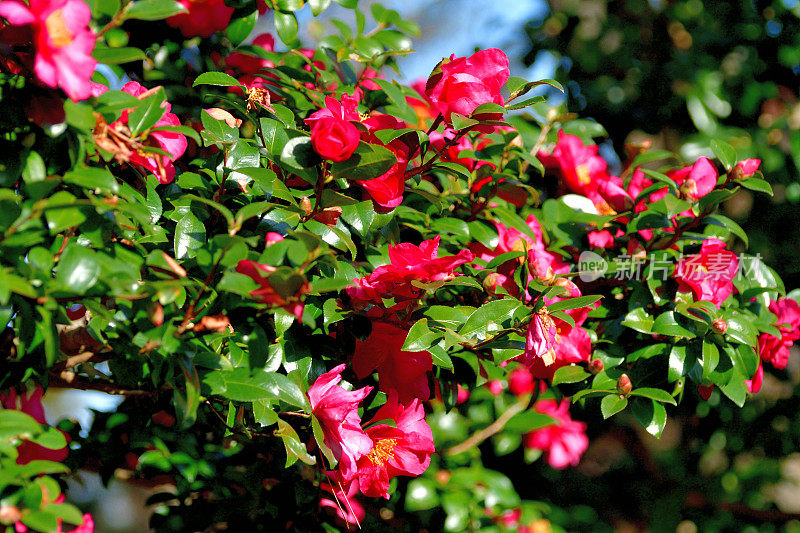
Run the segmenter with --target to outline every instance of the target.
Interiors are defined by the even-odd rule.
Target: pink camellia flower
[[[685,198],[691,201],[695,201],[701,198],[713,190],[717,183],[718,174],[715,165],[707,158],[701,157],[690,167],[686,167],[666,174],[680,186],[681,192]]]
[[[185,37],[209,37],[213,34],[228,27],[234,8],[226,6],[224,0],[177,0],[180,5],[188,11],[167,18],[167,23],[171,26],[180,30]]]
[[[787,365],[791,347],[794,341],[800,339],[800,306],[795,300],[788,298],[783,298],[770,302],[769,309],[777,317],[776,325],[781,333],[781,338],[765,333],[760,334],[758,340],[759,352],[762,360],[771,362],[775,368],[784,369]]]
[[[535,384],[534,377],[530,371],[525,367],[520,367],[511,371],[508,375],[508,383],[509,391],[516,396],[524,396],[533,392]]]
[[[736,254],[725,249],[726,245],[722,240],[710,238],[702,242],[700,253],[683,258],[678,262],[674,276],[678,282],[678,291],[692,291],[695,300],[712,302],[719,308],[721,303],[733,292],[733,279],[737,274],[739,266]]]
[[[357,110],[358,102],[353,96],[344,93],[339,101],[331,97],[326,97],[325,101],[326,107],[319,110],[313,113],[303,121],[310,127],[317,121],[326,118],[337,118],[348,121],[360,122],[360,117]]]
[[[346,480],[350,479],[356,472],[356,461],[363,455],[369,452],[374,444],[361,427],[361,419],[358,413],[358,405],[373,389],[369,386],[353,391],[348,391],[337,384],[341,381],[341,374],[346,365],[342,364],[320,376],[308,390],[308,394],[314,416],[319,420],[324,436],[324,442],[332,451],[339,464],[339,469]]]
[[[43,390],[42,386],[37,385],[31,393],[19,393],[13,388],[5,393],[0,393],[0,404],[4,409],[8,409],[21,411],[29,415],[41,424],[47,424],[42,403]],[[67,447],[56,449],[50,449],[29,441],[23,441],[17,448],[18,455],[16,461],[19,465],[23,465],[35,460],[44,460],[56,462],[63,462],[69,453]]]
[[[432,370],[432,356],[428,351],[410,352],[401,350],[408,332],[395,326],[381,322],[374,322],[370,337],[364,341],[357,341],[352,363],[353,369],[359,379],[363,379],[377,369],[379,378],[379,389],[384,392],[396,394],[401,402],[406,403],[415,397],[426,401],[430,396],[430,389],[428,384],[427,373]]]
[[[747,159],[739,162],[735,165],[731,173],[732,179],[736,180],[751,177],[759,169],[761,161],[760,159]]]
[[[278,293],[269,281],[269,275],[276,272],[277,268],[250,260],[240,260],[235,271],[248,276],[261,286],[257,289],[251,291],[250,296],[264,303],[280,307],[295,316],[299,321],[302,317],[304,305],[300,298],[311,289],[307,281],[299,276],[290,278],[288,283],[283,284],[285,293]]]
[[[390,394],[387,402],[378,411],[370,423],[385,420],[393,420],[396,425],[379,424],[368,428],[366,432],[373,442],[373,446],[369,453],[359,458],[357,477],[361,491],[365,496],[389,498],[388,492],[390,480],[399,475],[416,477],[424,472],[430,464],[430,455],[435,452],[432,432],[425,420],[425,411],[419,400],[415,399],[405,406],[399,404],[396,394]]]
[[[470,116],[477,107],[485,103],[505,104],[501,90],[510,75],[508,58],[501,50],[494,48],[479,51],[468,58],[451,56],[448,60],[443,60],[437,69],[426,84],[426,93],[433,108],[442,114],[447,124],[452,124],[452,113],[457,113],[466,117]],[[503,118],[501,114],[489,114],[478,118],[491,120]]]
[[[535,314],[529,324],[526,339],[525,358],[531,362],[536,359],[540,359],[545,366],[550,366],[556,361],[556,351],[555,349],[560,340],[554,319],[544,310]]]
[[[390,261],[389,265],[377,267],[373,273],[373,280],[397,283],[415,280],[425,283],[440,281],[447,281],[455,277],[455,269],[464,264],[471,262],[475,256],[468,250],[462,250],[454,256],[438,257],[438,249],[441,237],[437,235],[434,239],[423,241],[419,246],[409,243],[403,243],[393,246],[389,246],[388,253]]]
[[[323,158],[335,162],[345,161],[351,157],[359,145],[360,139],[359,131],[352,123],[337,117],[327,117],[314,121],[311,131],[311,143],[315,151]]]
[[[534,407],[535,411],[554,418],[555,424],[530,432],[524,436],[524,445],[528,448],[539,449],[546,453],[547,460],[551,467],[562,470],[568,466],[577,466],[582,455],[588,447],[588,438],[585,433],[587,424],[571,419],[569,412],[569,404],[566,400],[559,403],[554,400],[539,400]]]
[[[0,3],[0,16],[14,26],[30,25],[32,32],[32,38],[36,51],[33,69],[38,79],[47,86],[62,88],[72,100],[81,100],[90,97],[90,88],[89,81],[95,69],[96,61],[91,55],[96,41],[96,35],[88,26],[91,19],[91,12],[88,5],[81,0],[31,0],[29,5],[13,0],[5,0]]]
[[[577,136],[566,133],[562,129],[558,133],[558,140],[550,155],[542,150],[536,155],[546,167],[557,169],[562,177],[567,188],[573,192],[587,196],[596,195],[600,183],[608,179],[607,162],[598,155],[599,147],[595,145],[584,145],[582,140]]]

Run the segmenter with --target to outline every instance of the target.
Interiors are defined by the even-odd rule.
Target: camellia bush
[[[537,531],[601,527],[599,517],[550,498],[558,479],[547,475],[526,481],[541,489],[533,497],[517,471],[533,461],[552,471],[579,466],[594,428],[636,421],[642,431],[658,438],[680,407],[714,398],[740,407],[761,388],[764,373],[786,368],[791,346],[800,336],[800,307],[770,266],[745,253],[749,237],[717,208],[743,188],[771,195],[754,159],[740,160],[731,145],[715,140],[696,162],[642,144],[626,147],[620,176],[612,175],[594,143],[606,130],[530,92],[561,90],[557,81],[511,78],[506,55],[496,48],[440,60],[427,79],[408,86],[389,79],[419,29],[393,11],[371,4],[369,22],[354,0],[336,0],[354,12],[355,27],[333,19],[336,32],[307,49],[298,41],[296,10],[325,11],[331,0],[178,0],[1,0],[0,5],[0,341],[0,523],[10,531],[94,531],[94,518],[64,500],[65,479],[80,469],[153,487],[151,527],[160,531],[346,530],[351,529]],[[46,425],[42,392],[56,387],[107,392],[125,398],[113,413],[97,413],[88,432],[69,421]],[[274,34],[253,35],[258,21],[274,21]]]

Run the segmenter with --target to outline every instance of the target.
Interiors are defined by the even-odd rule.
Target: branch
[[[464,452],[478,445],[491,436],[501,431],[511,418],[517,414],[525,411],[528,407],[532,398],[529,394],[519,399],[517,403],[513,404],[504,412],[500,416],[500,417],[487,427],[478,431],[461,443],[445,450],[444,454],[450,456]]]

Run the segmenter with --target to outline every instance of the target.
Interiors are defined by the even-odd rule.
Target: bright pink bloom
[[[5,393],[0,393],[0,404],[4,409],[8,409],[21,411],[29,415],[41,424],[47,424],[41,399],[44,391],[38,384],[30,394],[24,393],[18,394],[17,390],[13,388]],[[35,460],[44,460],[56,462],[63,462],[69,453],[67,447],[59,449],[50,449],[29,441],[23,441],[17,448],[18,456],[16,460],[18,464],[23,465]]]
[[[589,244],[594,247],[608,248],[614,245],[614,236],[610,231],[606,230],[596,230],[588,233],[587,235]]]
[[[759,360],[758,367],[754,375],[751,379],[745,381],[746,386],[749,392],[753,394],[759,392],[762,386],[763,380],[763,366]]]
[[[527,332],[524,358],[531,365],[534,360],[541,360],[544,366],[550,366],[556,361],[556,346],[560,341],[559,335],[556,327],[554,319],[544,312],[534,314],[531,320]]]
[[[311,131],[311,142],[314,149],[322,158],[335,162],[348,160],[359,146],[360,136],[358,129],[351,123],[337,117],[328,117],[314,121]]]
[[[314,415],[320,423],[324,436],[324,442],[333,452],[334,456],[339,462],[339,469],[345,479],[350,479],[355,474],[356,462],[361,456],[369,452],[373,443],[361,427],[361,419],[358,413],[358,405],[373,389],[369,386],[353,391],[348,391],[338,385],[346,365],[342,364],[321,375],[309,389],[308,394]]]
[[[426,93],[433,107],[443,115],[446,124],[452,124],[452,113],[457,113],[466,117],[470,116],[477,107],[485,103],[505,104],[501,89],[510,76],[508,57],[500,50],[493,48],[479,51],[468,58],[452,56],[440,64],[441,73],[434,74],[427,82]],[[502,119],[502,114],[493,113],[478,118],[493,120]]]
[[[769,309],[777,317],[776,324],[781,334],[780,338],[763,332],[758,339],[759,352],[762,360],[771,362],[775,368],[782,369],[786,367],[790,353],[790,349],[794,341],[800,339],[800,306],[795,300],[788,298],[783,298],[770,302]]]
[[[555,424],[530,432],[524,436],[524,445],[528,448],[539,449],[546,453],[547,459],[551,467],[562,470],[568,466],[577,466],[582,455],[588,447],[588,438],[585,433],[587,424],[571,419],[569,412],[569,403],[563,400],[560,404],[553,400],[540,400],[535,405],[534,410],[547,415],[555,419]]]
[[[378,411],[370,423],[385,420],[394,420],[395,427],[383,423],[367,428],[366,433],[374,443],[370,452],[359,459],[357,476],[361,492],[367,496],[389,498],[388,491],[390,480],[399,475],[416,477],[424,472],[430,464],[430,455],[435,452],[432,432],[425,420],[425,411],[419,400],[415,399],[405,406],[401,405],[394,394],[390,394],[387,402]]]
[[[558,141],[550,154],[540,150],[537,156],[545,166],[559,170],[567,188],[573,192],[587,196],[595,195],[601,182],[609,178],[606,161],[598,155],[599,147],[595,145],[584,145],[582,141],[578,136],[567,134],[561,129],[558,133]]]
[[[89,81],[94,71],[96,60],[91,56],[96,40],[96,35],[88,26],[91,19],[91,12],[87,4],[80,0],[30,0],[30,6],[14,0],[5,0],[0,3],[0,16],[6,19],[12,26],[31,25],[36,53],[33,69],[38,79],[50,87],[61,87],[72,100],[81,100],[90,97]]]
[[[521,396],[533,393],[535,382],[532,373],[525,367],[521,367],[513,370],[508,374],[508,383],[509,391],[516,396]]]
[[[303,121],[309,126],[313,126],[314,122],[326,118],[338,118],[348,121],[360,121],[360,117],[357,110],[358,102],[353,96],[344,93],[339,101],[331,97],[326,97],[325,101],[326,107],[315,112]]]
[[[759,169],[761,161],[760,159],[747,159],[739,162],[735,165],[732,171],[732,175],[733,179],[742,179],[750,177]]]
[[[180,30],[185,37],[209,37],[213,34],[228,27],[234,8],[226,6],[224,0],[176,0],[188,11],[168,18],[167,23],[171,26]]]
[[[235,271],[248,276],[261,286],[257,289],[251,291],[250,296],[264,303],[280,307],[295,316],[298,320],[302,319],[304,307],[301,297],[309,291],[310,287],[307,281],[299,277],[290,278],[289,283],[284,283],[280,285],[284,292],[278,293],[269,281],[269,276],[277,271],[277,268],[250,260],[240,260]]]
[[[406,403],[415,397],[426,401],[430,396],[427,374],[432,368],[432,356],[428,351],[410,352],[401,350],[408,332],[395,326],[381,322],[374,322],[371,336],[365,341],[357,341],[352,363],[353,369],[359,379],[363,379],[377,369],[379,378],[379,389],[384,392],[397,394],[401,402]]]
[[[721,303],[733,292],[733,279],[737,274],[739,265],[737,257],[733,252],[726,250],[726,244],[718,239],[710,238],[703,241],[700,253],[683,258],[678,262],[674,276],[678,281],[678,291],[692,291],[695,300],[712,302],[719,308]]]
[[[713,190],[717,183],[718,174],[715,165],[707,158],[701,157],[690,167],[686,167],[666,174],[680,186],[681,191],[686,198],[691,201],[695,201],[701,198]]]
[[[485,383],[484,385],[489,391],[493,396],[497,396],[501,394],[505,388],[503,383],[499,380],[495,379],[496,380],[491,380]]]

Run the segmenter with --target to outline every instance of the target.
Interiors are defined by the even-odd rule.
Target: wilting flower
[[[446,123],[452,124],[452,112],[465,116],[470,116],[477,107],[485,103],[505,104],[501,90],[510,75],[508,58],[501,50],[494,48],[479,51],[468,58],[451,56],[448,60],[442,61],[427,82],[426,93],[433,108],[443,115]],[[497,113],[477,118],[484,119],[500,119]]]
[[[535,314],[530,321],[526,337],[525,359],[531,361],[539,358],[545,366],[550,366],[556,361],[556,346],[561,341],[553,318],[544,310]]]
[[[81,100],[89,97],[91,92],[89,81],[95,69],[96,61],[91,55],[96,41],[96,35],[88,26],[91,19],[91,12],[88,5],[81,0],[31,0],[29,5],[13,0],[5,0],[0,3],[0,17],[4,18],[13,26],[31,25],[32,37],[36,52],[33,69],[38,79],[45,85],[62,88],[72,100]]]
[[[524,447],[542,450],[546,454],[547,460],[551,467],[558,469],[563,469],[570,465],[577,466],[582,455],[588,447],[588,438],[585,433],[587,424],[572,419],[569,413],[569,403],[565,400],[559,403],[554,400],[539,400],[534,407],[535,411],[550,416],[556,423],[533,431],[524,436]]]
[[[758,342],[759,352],[762,360],[771,362],[775,368],[782,369],[786,367],[790,353],[790,349],[794,341],[800,339],[800,306],[795,300],[788,298],[783,298],[770,302],[769,309],[777,317],[776,325],[781,333],[780,338],[765,332],[759,335]]]
[[[389,481],[398,475],[418,476],[426,470],[430,463],[430,455],[435,452],[432,431],[426,422],[424,409],[419,400],[415,399],[406,406],[399,404],[396,395],[390,394],[387,402],[378,411],[371,422],[386,420],[394,420],[395,426],[380,424],[368,428],[366,432],[373,442],[373,446],[369,453],[359,458],[357,477],[361,491],[364,495],[372,497],[383,496],[388,499]]]
[[[187,12],[171,16],[166,20],[169,25],[180,30],[185,37],[208,37],[216,32],[227,28],[234,10],[232,7],[226,6],[224,0],[176,0]]]
[[[350,122],[337,117],[326,117],[313,122],[311,130],[311,143],[315,151],[323,158],[335,162],[345,161],[351,157],[359,145],[360,137],[358,129]]]
[[[210,108],[205,110],[211,117],[217,120],[224,121],[229,127],[234,128],[239,128],[242,124],[242,119],[238,119],[234,117],[231,113],[226,110],[219,108]]]
[[[250,292],[250,296],[265,303],[280,307],[292,314],[300,321],[305,306],[300,298],[310,290],[310,286],[305,278],[293,272],[285,277],[281,275],[281,282],[277,291],[270,281],[270,276],[277,272],[278,268],[258,263],[251,260],[242,260],[237,264],[236,271],[252,278],[260,287]]]
[[[408,332],[395,326],[381,322],[374,322],[370,337],[364,341],[357,341],[352,363],[353,369],[359,379],[363,379],[377,369],[379,378],[379,387],[381,391],[396,394],[401,402],[405,403],[416,397],[426,401],[430,396],[427,374],[432,368],[432,356],[428,351],[410,352],[401,350]]]
[[[93,135],[95,141],[99,147],[114,154],[116,160],[120,162],[129,162],[143,167],[154,174],[161,183],[171,183],[175,176],[175,168],[173,162],[184,154],[189,143],[183,134],[172,131],[151,131],[143,141],[133,137],[128,125],[130,109],[122,110],[120,119],[109,125],[96,113],[97,122]],[[176,115],[170,112],[172,105],[168,102],[162,102],[164,113],[154,126],[155,128],[163,126],[181,126],[180,121]],[[139,82],[131,81],[123,86],[122,91],[141,99],[151,96],[157,89],[146,90]],[[157,154],[142,150],[149,145],[163,150],[170,155]],[[95,85],[96,92],[101,94],[109,89]]]
[[[0,404],[4,409],[8,409],[21,411],[29,415],[41,424],[47,424],[41,398],[44,392],[41,386],[37,385],[29,394],[25,392],[19,393],[13,388],[5,393],[0,393]],[[30,441],[23,441],[17,448],[18,456],[16,460],[18,464],[24,465],[34,460],[44,460],[56,462],[63,462],[69,453],[66,447],[58,449],[49,449]]]
[[[309,389],[308,394],[314,416],[319,420],[324,436],[324,442],[332,451],[339,464],[339,468],[345,479],[350,479],[355,473],[356,461],[363,455],[369,452],[372,447],[372,441],[363,430],[358,412],[358,405],[373,389],[369,386],[353,391],[348,391],[337,384],[346,365],[342,364],[321,375]]]
[[[702,242],[700,253],[683,258],[678,262],[674,276],[678,281],[680,291],[691,291],[696,301],[708,301],[713,303],[718,307],[733,292],[733,285],[732,281],[736,275],[739,267],[737,257],[733,252],[726,250],[726,244],[719,239],[709,238]]]

